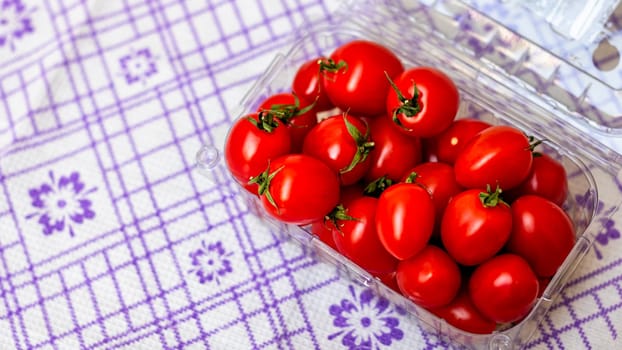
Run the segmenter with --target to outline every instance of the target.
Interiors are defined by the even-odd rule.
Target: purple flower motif
[[[195,274],[198,278],[200,283],[203,284],[214,281],[218,284],[220,284],[220,278],[234,271],[233,270],[229,258],[233,253],[225,251],[220,241],[214,243],[208,244],[204,241],[201,242],[201,247],[189,254],[193,268],[188,272]]]
[[[137,51],[132,49],[130,53],[120,58],[119,61],[122,70],[121,74],[125,77],[126,82],[131,85],[132,84],[139,81],[145,84],[148,78],[158,72],[156,64],[157,57],[153,56],[148,48],[144,48]]]
[[[366,349],[378,349],[382,346],[390,346],[393,342],[403,339],[405,333],[399,328],[399,320],[397,316],[402,313],[390,304],[387,299],[376,296],[371,289],[366,289],[357,296],[354,287],[350,286],[351,299],[342,299],[340,303],[329,306],[329,313],[334,317],[333,325],[339,328],[338,331],[328,336],[329,341],[340,337],[342,345],[351,350]]]
[[[31,204],[37,211],[26,216],[26,219],[38,218],[37,222],[42,225],[44,235],[50,235],[56,231],[61,232],[67,228],[71,237],[75,235],[74,229],[72,224],[82,224],[85,220],[89,220],[95,218],[95,212],[91,209],[92,202],[86,197],[98,189],[95,187],[85,190],[85,184],[81,182],[79,173],[74,171],[68,176],[62,176],[56,181],[54,174],[52,171],[49,172],[50,182],[41,184],[39,187],[31,188],[28,193],[31,199]]]
[[[0,0],[0,48],[6,45],[12,49],[10,50],[15,50],[15,41],[26,35],[34,32],[34,28],[30,16],[37,8],[27,8],[21,0]]]

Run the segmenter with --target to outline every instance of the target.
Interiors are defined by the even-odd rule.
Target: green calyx
[[[484,207],[489,208],[496,207],[500,203],[505,204],[503,205],[509,206],[509,204],[504,201],[501,197],[502,190],[498,184],[494,192],[492,190],[490,185],[487,185],[486,192],[482,192],[478,195],[481,202]]]
[[[535,151],[535,148],[541,144],[546,140],[542,139],[537,139],[533,136],[528,136],[527,139],[528,137],[529,146],[525,149],[531,151],[533,154],[533,156],[541,156],[541,154],[540,153]]]
[[[318,62],[320,72],[336,73],[342,70],[342,74],[346,72],[348,68],[348,64],[345,61],[341,60],[337,62],[330,58],[325,58],[327,59],[320,59]]]
[[[420,93],[417,86],[413,80],[413,97],[409,99],[405,97],[399,88],[391,78],[385,70],[385,74],[392,88],[396,93],[401,105],[392,111],[392,119],[394,123],[407,130],[411,130],[404,126],[397,116],[400,114],[402,114],[407,117],[412,117],[416,115],[421,111],[422,107],[418,101]]]
[[[280,208],[277,205],[273,197],[270,192],[270,184],[272,180],[284,167],[283,165],[271,173],[270,172],[270,165],[263,171],[263,172],[249,180],[248,184],[256,184],[259,186],[258,193],[259,196],[264,196],[268,201],[277,211],[277,213],[280,212]]]
[[[257,115],[257,120],[251,116],[247,117],[247,120],[259,129],[266,132],[271,133],[277,128],[279,124],[277,120],[273,114],[268,111],[260,111]]]
[[[328,221],[332,222],[335,228],[343,235],[341,228],[340,221],[359,221],[360,219],[351,216],[347,214],[347,210],[343,204],[338,204],[329,214],[328,213],[324,219],[325,222]]]
[[[383,176],[369,183],[365,188],[363,192],[365,195],[378,198],[381,194],[385,190],[389,187],[395,183],[389,178],[385,176]]]
[[[340,169],[340,174],[346,173],[352,170],[356,165],[365,161],[368,155],[374,147],[375,145],[373,141],[369,141],[370,131],[368,126],[366,123],[366,132],[364,135],[359,131],[357,127],[348,120],[346,113],[344,113],[343,117],[346,128],[348,132],[356,144],[357,148],[357,151],[353,157],[351,163],[346,167]]]
[[[296,94],[292,94],[294,97],[294,104],[275,104],[271,105],[269,110],[265,110],[265,113],[272,115],[272,117],[277,119],[286,125],[290,124],[292,119],[296,117],[304,114],[308,112],[314,108],[317,102],[317,98],[313,103],[300,109],[300,100]]]
[[[416,183],[416,179],[417,179],[419,175],[415,171],[411,172],[405,180],[404,182],[407,183]]]

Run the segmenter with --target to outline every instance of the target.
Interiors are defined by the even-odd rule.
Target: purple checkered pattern
[[[224,173],[216,171],[210,181],[194,170],[195,154],[203,144],[221,144],[233,116],[230,112],[279,50],[285,49],[292,32],[301,22],[314,23],[330,16],[335,4],[324,0],[234,1],[125,0],[121,1],[0,0],[0,349],[146,348],[257,349],[451,348],[452,344],[424,331],[400,309],[350,280],[299,245],[287,240],[252,215],[246,203],[231,188]],[[529,344],[534,348],[614,348],[621,345],[619,334],[622,330],[622,260],[615,256],[622,241],[614,219],[605,226],[591,251]]]

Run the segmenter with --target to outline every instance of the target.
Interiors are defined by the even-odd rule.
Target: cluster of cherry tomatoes
[[[466,118],[458,119],[459,92],[453,81],[441,71],[432,67],[405,67],[397,56],[387,48],[374,42],[358,40],[341,45],[328,57],[318,57],[299,66],[290,92],[276,94],[264,100],[257,110],[236,121],[228,135],[225,148],[226,162],[234,178],[250,192],[258,195],[267,213],[281,221],[308,227],[326,243],[400,293],[457,327],[473,333],[490,333],[499,325],[518,321],[526,316],[575,243],[573,223],[561,207],[568,193],[566,172],[558,161],[533,149],[540,143],[513,127]]]

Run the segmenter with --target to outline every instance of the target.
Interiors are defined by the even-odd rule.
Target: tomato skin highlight
[[[417,304],[426,308],[434,308],[446,305],[452,301],[459,291],[461,283],[461,274],[457,264],[441,249],[433,245],[426,245],[419,253],[412,257],[399,263],[396,276],[397,284],[404,295]]]
[[[513,227],[506,249],[525,258],[539,277],[550,277],[554,275],[572,249],[576,241],[573,223],[562,209],[554,203],[544,198],[533,195],[525,195],[512,203]]]
[[[339,180],[336,173],[320,160],[301,154],[291,154],[275,158],[270,164],[270,174],[275,174],[267,187],[267,191],[273,198],[275,205],[270,202],[267,194],[260,195],[261,201],[266,212],[275,218],[283,222],[300,225],[306,225],[322,219],[338,204],[340,193]]]
[[[389,83],[385,75],[385,71],[392,77],[401,73],[405,69],[397,56],[387,48],[374,42],[363,40],[354,40],[337,48],[329,57],[336,63],[344,62],[348,65],[336,72],[322,71],[322,78],[323,86],[332,104],[344,111],[357,115],[374,117],[381,114],[385,111],[385,100],[389,87]]]
[[[458,155],[454,166],[457,182],[466,188],[486,188],[487,184],[493,187],[499,186],[506,191],[517,186],[527,178],[532,166],[533,156],[529,139],[519,130],[513,127],[502,125],[496,125],[488,128],[480,132],[469,141]]]
[[[450,324],[457,328],[471,333],[480,334],[491,334],[496,328],[496,324],[495,322],[484,317],[474,305],[470,298],[469,294],[466,288],[463,288],[456,297],[447,305],[437,308],[430,309],[431,312],[437,316],[445,320]]]
[[[332,229],[333,239],[339,252],[370,273],[379,275],[388,274],[395,271],[398,261],[390,254],[385,249],[380,241],[376,232],[375,221],[377,202],[377,198],[361,196],[347,200],[342,203],[347,215],[353,218],[353,220],[338,220],[336,227]]]
[[[370,118],[369,126],[372,131],[372,137],[375,145],[369,154],[370,162],[370,167],[365,176],[366,181],[372,181],[384,176],[395,182],[399,181],[403,174],[416,165],[421,162],[422,152],[421,140],[418,138],[408,137],[397,130],[392,124],[391,120],[385,116],[379,116],[376,118]]]
[[[454,196],[449,202],[442,218],[441,229],[441,238],[444,246],[450,255],[459,263],[465,266],[474,266],[482,263],[496,255],[508,241],[512,228],[512,215],[509,205],[499,201],[495,207],[487,207],[483,205],[480,199],[481,190],[471,189]]]
[[[468,288],[473,303],[482,315],[498,323],[514,322],[524,317],[531,310],[537,299],[539,284],[537,277],[527,262],[518,255],[508,253],[498,255],[478,266],[473,272],[469,280]]]
[[[386,96],[386,114],[394,122],[394,126],[401,132],[412,137],[431,137],[439,134],[448,128],[454,120],[458,111],[460,100],[458,89],[454,83],[446,74],[439,70],[431,67],[415,67],[405,71],[394,79],[394,84],[406,100],[414,100],[415,84],[418,95],[413,103],[420,109],[416,114],[412,115],[402,112],[400,108],[404,105],[396,91],[392,88]]]
[[[386,250],[399,260],[409,259],[423,249],[427,244],[433,232],[434,226],[435,207],[430,195],[424,188],[418,185],[409,183],[398,183],[386,189],[379,197],[376,214],[376,228],[380,239]]]
[[[470,140],[479,132],[491,126],[490,124],[480,120],[475,119],[465,118],[456,120],[445,130],[439,134],[430,138],[426,138],[423,143],[424,157],[424,161],[437,162],[441,162],[453,165],[459,153]]]
[[[240,118],[234,123],[229,132],[226,138],[224,152],[226,164],[231,174],[236,181],[251,193],[257,194],[257,185],[252,184],[248,184],[250,178],[265,170],[267,168],[269,160],[290,153],[291,149],[291,140],[290,135],[286,127],[276,120],[277,126],[270,132],[260,129],[251,122],[248,118],[258,121],[259,117],[259,113],[252,113],[248,115]]]

